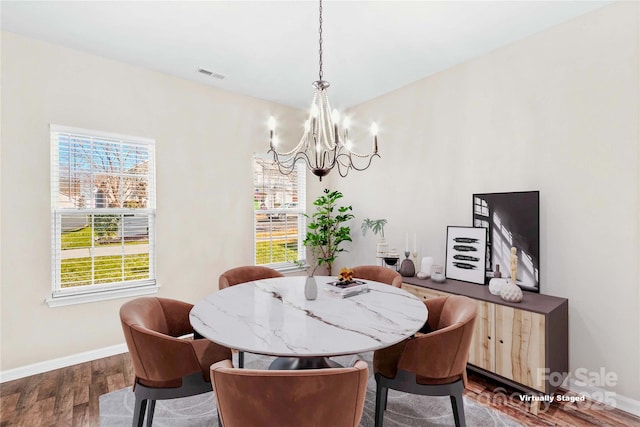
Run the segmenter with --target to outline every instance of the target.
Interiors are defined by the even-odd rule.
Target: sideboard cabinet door
[[[545,391],[544,375],[545,361],[545,315],[501,305],[495,305],[495,328],[496,342],[495,367],[492,371],[504,377],[524,385],[543,392]]]
[[[475,300],[478,308],[469,355],[469,363],[489,371],[495,372],[495,314],[495,305],[486,301]]]

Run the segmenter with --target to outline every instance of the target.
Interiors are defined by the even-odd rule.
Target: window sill
[[[285,266],[273,267],[273,269],[281,273],[285,273],[300,272],[306,271],[306,269],[295,265],[293,266]]]
[[[52,297],[45,300],[50,308],[60,307],[109,300],[113,299],[124,298],[153,294],[157,293],[159,289],[159,285],[150,285],[148,286],[138,287],[123,289],[110,290],[106,291],[71,295]]]

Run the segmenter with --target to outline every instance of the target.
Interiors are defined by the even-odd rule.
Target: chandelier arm
[[[351,162],[345,163],[344,163],[338,158],[341,156],[345,156],[349,157],[345,154],[344,153],[340,154],[336,160],[338,173],[339,173],[342,178],[343,176],[343,178],[347,176],[350,169],[352,169],[353,165]],[[344,173],[343,170],[343,166],[344,168]]]
[[[374,158],[376,157],[380,158],[380,154],[373,154],[368,157],[368,161],[364,167],[357,167],[353,161],[351,156],[345,153],[342,153],[337,156],[338,158],[338,164],[346,167],[351,168],[357,171],[361,171],[365,170],[369,168]],[[349,160],[347,164],[342,163],[343,157],[345,157]]]
[[[278,155],[283,156],[290,156],[295,153],[299,151],[302,146],[304,145],[306,138],[308,135],[304,134],[298,144],[291,150],[287,152],[279,152],[274,148],[272,148],[268,151],[272,151],[278,153]]]
[[[349,169],[351,169],[350,165],[349,167],[348,165],[347,168],[345,172],[343,174],[342,168],[341,170],[340,164],[337,169],[340,176],[344,178],[345,177],[348,175]]]
[[[280,161],[276,152],[274,152],[274,160],[277,165],[279,170],[281,174],[286,175],[290,175],[295,169],[295,164],[300,160],[304,161],[308,168],[312,168],[312,164],[309,158],[306,153],[302,152],[297,153],[293,158],[287,160],[286,159],[284,163]],[[290,161],[290,165],[286,164]]]
[[[339,150],[340,152],[340,148],[338,147],[337,147],[329,152],[332,153],[333,158],[330,160],[330,164],[329,168],[333,168],[335,165],[337,161]]]
[[[290,175],[295,169],[295,163],[292,163],[292,166],[290,166],[286,165],[279,161],[278,157],[277,159],[277,154],[274,154],[274,161],[276,164],[280,173],[283,175]]]

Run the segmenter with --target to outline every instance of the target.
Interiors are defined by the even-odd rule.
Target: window
[[[474,212],[475,214],[487,217],[489,216],[489,210],[488,205],[486,200],[474,196]]]
[[[56,299],[63,300],[70,297],[77,302],[92,301],[110,296],[136,295],[155,291],[154,238],[155,230],[155,140],[52,125],[50,131],[52,150],[51,184],[52,188],[52,265],[53,287],[49,305],[64,305],[75,302],[55,303]]]
[[[273,160],[264,156],[254,155],[253,164],[254,188],[254,221],[255,243],[255,264],[268,266],[279,269],[291,268],[296,261],[304,261],[306,257],[303,242],[305,236],[306,226],[305,208],[306,204],[306,171],[303,163],[299,162],[292,173],[288,175],[282,175]]]

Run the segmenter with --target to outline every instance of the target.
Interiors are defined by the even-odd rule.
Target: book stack
[[[357,295],[364,293],[369,292],[369,287],[367,283],[363,281],[355,280],[348,283],[337,281],[333,282],[329,282],[330,287],[326,288],[331,292],[336,294],[343,298],[345,298]]]

